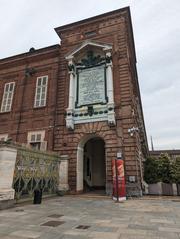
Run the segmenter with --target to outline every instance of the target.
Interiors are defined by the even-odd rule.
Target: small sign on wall
[[[117,159],[122,159],[122,152],[117,152]]]
[[[129,182],[135,182],[136,180],[135,176],[129,176]]]

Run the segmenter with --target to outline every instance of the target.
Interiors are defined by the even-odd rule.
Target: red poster
[[[124,161],[121,159],[117,159],[119,160],[113,160],[112,162],[113,184],[113,199],[119,201],[123,201],[126,200],[125,180],[124,171]],[[118,196],[118,200],[117,199]]]

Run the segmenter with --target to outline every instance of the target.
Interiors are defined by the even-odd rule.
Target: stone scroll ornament
[[[119,202],[121,201],[125,201],[126,199],[125,179],[124,170],[124,161],[121,159],[113,159],[112,162],[113,186],[113,200],[115,200]]]

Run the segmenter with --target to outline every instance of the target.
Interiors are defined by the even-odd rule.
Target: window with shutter
[[[1,105],[1,112],[10,112],[11,110],[12,103],[13,99],[15,84],[15,82],[9,82],[11,83],[6,83],[4,87],[4,91]]]
[[[35,97],[34,106],[35,108],[40,107],[46,106],[47,90],[48,80],[48,76],[41,76],[43,77],[38,77],[36,83],[36,90]]]
[[[34,132],[29,132],[28,135],[27,142],[28,140],[28,145],[32,148],[40,150],[45,151],[47,147],[47,141],[44,141],[45,135],[45,131],[32,131]]]

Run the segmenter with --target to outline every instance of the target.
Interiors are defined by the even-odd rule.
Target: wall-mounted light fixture
[[[135,132],[138,132],[140,130],[138,129],[140,128],[136,127],[132,126],[134,127],[128,129],[128,134],[129,132],[130,136],[133,136]]]
[[[28,77],[29,77],[36,73],[36,70],[33,68],[26,68],[25,71],[25,76]]]

